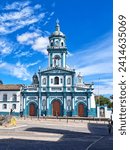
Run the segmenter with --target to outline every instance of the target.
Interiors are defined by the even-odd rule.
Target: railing
[[[34,86],[25,86],[24,89],[26,89],[28,91],[38,91],[38,88]]]

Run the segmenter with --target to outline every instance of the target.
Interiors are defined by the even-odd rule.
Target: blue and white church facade
[[[76,78],[76,73],[74,69],[69,68],[66,63],[67,50],[66,41],[65,35],[60,31],[60,26],[58,20],[57,22],[55,31],[50,35],[49,40],[49,44],[47,48],[48,54],[48,67],[45,69],[39,69],[37,73],[33,76],[33,81],[32,85],[28,86],[24,86],[22,89],[22,98],[20,111],[23,112],[24,117],[25,116],[39,116],[39,117],[43,115],[46,116],[76,116],[87,117],[91,116],[96,117],[96,106],[93,91],[93,84],[86,84],[83,82],[83,78],[80,72]]]

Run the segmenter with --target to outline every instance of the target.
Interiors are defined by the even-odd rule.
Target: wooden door
[[[58,116],[56,115],[60,116],[60,102],[56,100],[56,101],[53,102],[52,113],[53,111],[53,116]]]
[[[30,105],[30,116],[35,116],[35,106],[32,102]]]
[[[78,116],[83,117],[84,115],[84,105],[83,104],[79,104],[78,107]]]

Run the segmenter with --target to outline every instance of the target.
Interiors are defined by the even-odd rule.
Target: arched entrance
[[[84,104],[80,103],[78,106],[78,116],[83,117],[84,115]]]
[[[35,104],[36,103],[30,103],[29,110],[29,115],[32,116],[36,116],[37,114],[37,108]]]
[[[52,103],[52,112],[53,116],[60,116],[60,102],[58,100],[54,100]]]

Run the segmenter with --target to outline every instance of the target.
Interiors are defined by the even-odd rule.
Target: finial
[[[59,24],[59,19],[57,17],[56,24]]]
[[[56,31],[60,31],[59,19],[57,19],[56,22]]]

